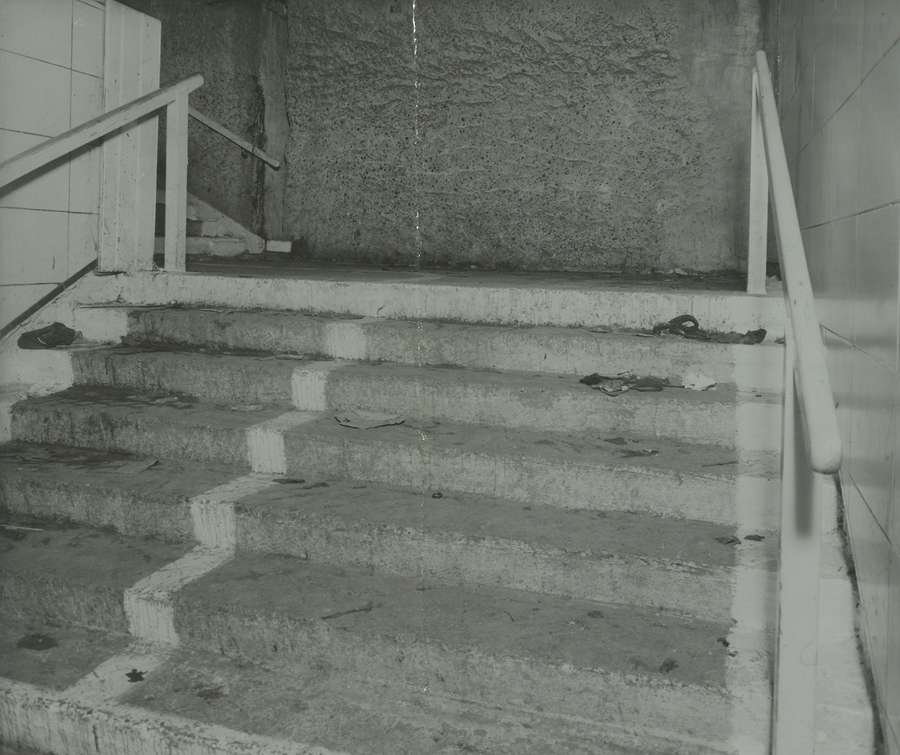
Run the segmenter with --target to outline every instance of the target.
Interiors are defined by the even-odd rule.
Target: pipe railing
[[[219,134],[236,145],[245,152],[260,160],[276,170],[280,168],[281,164],[279,160],[273,157],[263,150],[257,147],[205,114],[193,108],[189,108],[189,116],[213,131]]]
[[[132,127],[164,110],[166,119],[166,207],[175,209],[166,213],[164,249],[165,268],[184,271],[185,265],[187,186],[187,139],[188,95],[203,84],[202,76],[194,75],[138,98],[45,141],[5,161],[0,164],[0,192],[84,148],[97,143]]]
[[[824,510],[836,494],[832,476],[841,468],[842,451],[834,401],[828,378],[825,355],[780,126],[771,75],[765,54],[761,50],[755,57],[751,135],[750,242],[748,269],[748,292],[764,294],[768,198],[771,202],[788,319],[785,336],[784,395],[782,442],[781,530],[778,607],[778,634],[773,712],[773,752],[777,755],[812,755],[815,749],[816,685],[819,628],[819,593],[822,539],[821,523]]]

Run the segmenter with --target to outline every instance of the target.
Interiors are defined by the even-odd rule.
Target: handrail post
[[[766,291],[766,261],[767,257],[769,180],[762,129],[762,123],[758,99],[759,91],[758,73],[754,68],[752,75],[751,121],[750,136],[750,179],[748,241],[747,293],[757,295],[764,295]]]
[[[804,426],[795,375],[796,363],[796,339],[789,326],[786,334],[784,376],[784,394],[782,440],[780,557],[775,689],[773,703],[774,710],[773,755],[814,755],[816,739],[816,681],[818,662],[820,569],[821,565],[821,527],[825,476],[814,473],[808,462],[808,447],[803,441]]]
[[[188,155],[188,118],[189,110],[187,93],[182,93],[166,107],[166,173],[164,263],[165,269],[172,271],[184,271],[186,266],[187,167]]]

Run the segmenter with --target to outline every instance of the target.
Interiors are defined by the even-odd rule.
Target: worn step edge
[[[0,739],[9,744],[30,747],[60,755],[96,755],[100,753],[114,753],[118,755],[156,755],[161,752],[183,755],[347,755],[320,747],[282,741],[229,729],[170,714],[157,713],[144,708],[119,704],[85,704],[62,693],[53,693],[32,685],[0,678]]]
[[[759,394],[735,393],[733,386],[717,386],[707,391],[692,391],[677,386],[653,393],[630,391],[614,398],[561,376],[389,365],[365,365],[338,361],[312,362],[251,356],[217,355],[127,349],[74,351],[73,373],[78,384],[130,387],[138,390],[182,392],[210,402],[267,404],[290,401],[301,412],[355,408],[450,422],[556,431],[624,431],[649,437],[666,437],[749,450],[772,450],[780,446],[780,405]]]
[[[533,708],[512,708],[439,694],[426,687],[388,687],[369,677],[330,673],[315,661],[273,665],[251,663],[184,647],[177,650],[168,663],[142,685],[133,688],[125,701],[163,712],[189,715],[208,723],[295,740],[315,742],[356,752],[414,755],[445,752],[446,748],[506,755],[544,755],[550,751],[582,755],[710,755],[726,751],[697,740],[674,742],[665,731],[655,730],[650,722],[636,722],[633,727],[619,727],[600,721],[563,717]],[[198,689],[216,696],[214,702],[199,700]]]
[[[105,300],[141,305],[166,305],[174,301],[186,306],[196,304],[247,309],[281,309],[410,320],[425,319],[483,323],[566,326],[611,326],[645,329],[680,314],[691,313],[708,330],[739,332],[765,327],[772,338],[784,335],[784,301],[780,293],[764,296],[751,296],[738,292],[670,291],[658,292],[642,287],[609,286],[586,279],[561,283],[535,276],[472,275],[461,276],[450,273],[366,273],[353,276],[340,271],[299,271],[303,277],[242,277],[219,274],[134,272],[107,282]]]
[[[312,470],[321,477],[362,480],[419,491],[446,490],[556,506],[641,511],[728,524],[738,519],[750,530],[777,530],[777,485],[770,461],[744,461],[739,455],[728,462],[737,474],[691,475],[678,466],[668,467],[633,461],[603,464],[541,459],[540,454],[502,453],[504,442],[500,436],[489,451],[459,447],[431,433],[408,428],[396,435],[375,430],[357,433],[337,427],[332,418],[314,413],[270,410],[233,412],[203,405],[181,409],[135,400],[122,403],[74,389],[63,394],[21,402],[13,408],[14,438],[28,442],[116,449],[147,455],[228,463],[239,469],[303,477]]]
[[[618,374],[629,369],[637,374],[670,374],[703,373],[720,383],[734,383],[739,390],[781,393],[783,349],[773,343],[754,346],[722,344],[666,337],[644,338],[625,333],[597,333],[577,328],[517,327],[361,318],[315,316],[283,311],[241,311],[206,308],[136,308],[128,311],[128,341],[135,344],[176,345],[217,350],[246,350],[326,356],[335,359],[391,362],[421,366],[453,365],[462,367],[583,376],[596,371]]]

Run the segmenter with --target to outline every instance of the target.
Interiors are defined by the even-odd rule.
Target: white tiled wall
[[[1,0],[0,5],[0,160],[3,160],[102,113],[104,20],[103,4],[94,0]],[[70,162],[46,170],[0,194],[0,325],[5,323],[96,256],[99,191],[99,150],[90,150]]]
[[[900,377],[900,129],[900,2],[896,0],[784,0],[778,46],[782,121],[786,131],[789,160],[794,166],[798,207],[820,317],[826,326],[830,376],[838,403],[838,419],[846,450],[842,475],[852,547],[861,591],[863,631],[883,711],[889,752],[900,753]]]

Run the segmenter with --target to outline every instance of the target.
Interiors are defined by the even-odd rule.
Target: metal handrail
[[[263,150],[252,144],[213,119],[203,113],[193,108],[189,108],[189,116],[206,126],[208,128],[218,133],[248,153],[267,164],[277,171],[281,165],[280,161],[273,157]]]
[[[784,392],[781,458],[781,526],[779,550],[778,634],[773,704],[772,751],[777,755],[813,755],[816,748],[817,671],[820,630],[820,588],[823,539],[822,524],[829,508],[836,506],[836,490],[832,476],[841,468],[842,450],[834,402],[827,371],[825,355],[780,126],[771,75],[765,54],[759,51],[754,66],[751,139],[750,234],[748,289],[751,293],[764,293],[768,202],[771,198],[788,321],[785,331]]]
[[[778,115],[771,75],[765,53],[759,50],[756,55],[755,86],[760,118],[766,165],[771,196],[782,279],[784,284],[788,316],[796,351],[796,376],[799,383],[801,406],[809,448],[810,464],[815,471],[826,474],[835,474],[841,466],[842,451],[833,396],[829,382],[820,325],[816,314],[814,300]]]
[[[0,190],[46,166],[145,118],[149,117],[202,85],[203,77],[198,74],[157,90],[101,115],[37,145],[0,163]]]

